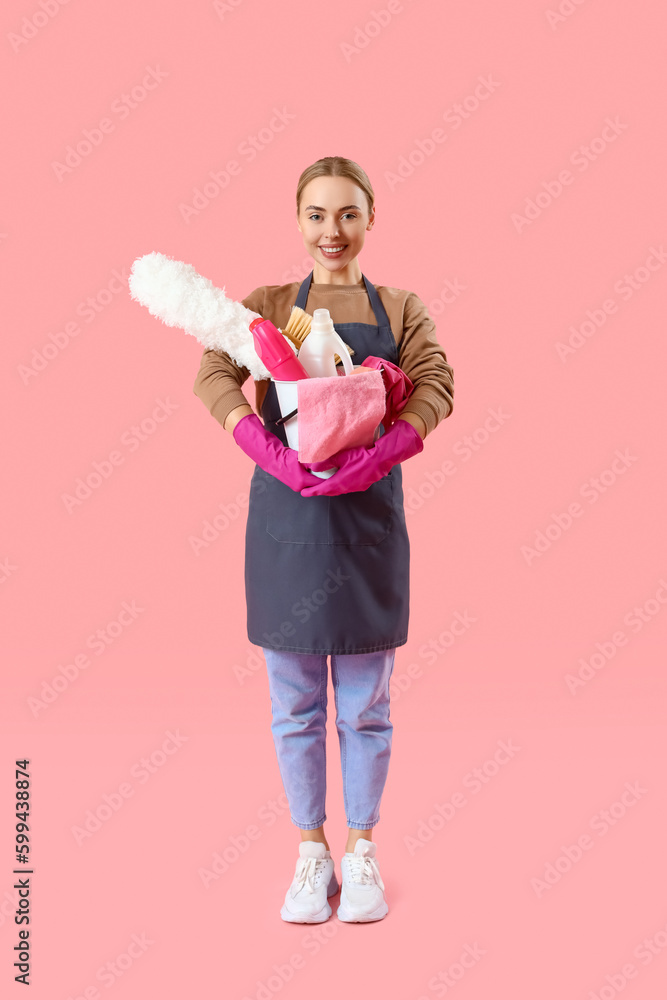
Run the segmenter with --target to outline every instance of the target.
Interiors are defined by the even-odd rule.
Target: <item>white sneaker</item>
[[[382,919],[389,910],[384,897],[384,887],[376,859],[376,844],[361,837],[356,843],[354,853],[345,853],[341,860],[342,883],[340,904],[337,911],[337,916],[341,921],[358,922]]]
[[[311,923],[326,921],[332,912],[327,898],[339,891],[339,884],[335,874],[333,858],[322,842],[304,841],[299,844],[299,857],[293,882],[287,892],[281,912],[281,918],[285,921]]]

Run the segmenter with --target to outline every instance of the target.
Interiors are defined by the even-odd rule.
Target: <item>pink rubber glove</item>
[[[305,487],[319,484],[322,480],[309,472],[298,462],[298,452],[283,445],[279,438],[266,429],[256,414],[247,414],[234,426],[233,436],[239,447],[265,471],[278,479],[297,493]]]
[[[319,472],[336,465],[338,469],[330,478],[319,481],[317,485],[300,490],[302,496],[334,495],[365,490],[386,475],[393,466],[409,458],[423,450],[423,440],[417,430],[406,420],[398,419],[388,431],[380,437],[371,448],[359,447],[344,449],[331,456],[327,461],[311,463],[311,468]]]

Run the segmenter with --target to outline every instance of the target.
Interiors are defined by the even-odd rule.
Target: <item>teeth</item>
[[[322,247],[321,248],[325,253],[329,253],[338,252],[345,248],[344,247],[344,246],[334,248]]]

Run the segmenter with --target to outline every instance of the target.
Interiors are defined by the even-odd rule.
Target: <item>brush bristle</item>
[[[302,344],[305,338],[310,331],[312,320],[311,316],[298,306],[293,306],[290,315],[288,322],[283,332],[290,340],[298,346]]]
[[[286,329],[281,331],[282,335],[298,350],[302,345],[302,342],[296,339],[294,335]]]

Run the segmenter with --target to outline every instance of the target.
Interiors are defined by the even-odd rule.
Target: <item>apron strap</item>
[[[305,308],[308,296],[309,290],[313,275],[313,270],[301,284],[294,304],[298,307],[305,310]]]
[[[373,284],[362,274],[364,283],[378,326],[387,326],[391,328],[387,313]],[[300,308],[305,310],[313,274],[312,270],[301,284],[294,304]]]
[[[391,329],[389,319],[375,287],[364,275],[362,275],[373,311],[377,320],[378,326],[387,326]]]

